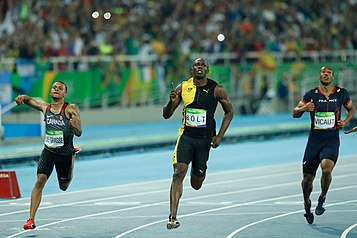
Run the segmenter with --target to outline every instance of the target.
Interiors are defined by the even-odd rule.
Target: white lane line
[[[348,234],[353,228],[357,227],[357,223],[353,224],[355,225],[352,225],[349,227],[341,234],[340,238],[346,238]]]
[[[115,185],[103,187],[94,188],[77,190],[73,191],[69,191],[52,194],[43,195],[42,198],[43,199],[45,198],[58,197],[76,194],[87,193],[95,193],[99,191],[106,190],[119,190],[126,187],[131,188],[134,186],[138,186],[137,185],[150,187],[150,184],[154,184],[162,182],[166,183],[171,181],[171,179],[162,179],[164,180],[147,181],[134,183],[124,184]],[[4,203],[8,203],[14,200],[12,199],[6,199],[0,201],[0,204]],[[31,197],[22,197],[24,198],[19,198],[15,200],[17,201],[28,200],[29,202],[30,198]]]
[[[218,211],[227,209],[232,208],[244,206],[253,205],[261,203],[270,202],[278,200],[296,197],[301,196],[301,192],[300,194],[289,195],[272,198],[243,203],[218,208],[210,209],[193,213],[186,214],[184,215],[180,215],[181,218],[186,217],[202,214]],[[166,219],[162,220],[161,220],[150,223],[140,226],[134,228],[125,232],[119,234],[114,238],[119,238],[136,231],[140,230],[149,226],[157,224],[168,220]],[[357,188],[357,184],[352,186],[348,186],[334,189],[330,189],[330,192],[334,191],[338,191],[348,189]],[[300,210],[292,213],[291,214],[297,213],[302,211]],[[314,192],[311,194],[316,194],[320,192],[318,192]],[[347,202],[341,202],[343,203],[337,203],[339,204],[343,204]],[[280,217],[284,215],[280,215],[276,217]],[[262,190],[265,188],[261,188]],[[355,199],[353,202],[356,201]]]
[[[44,225],[38,226],[34,229],[41,229],[50,226],[66,222],[82,219],[89,218],[91,217],[105,215],[114,213],[119,212],[132,210],[140,208],[143,208],[151,206],[155,206],[167,203],[167,201],[163,202],[161,202],[149,204],[133,207],[119,209],[105,212],[96,213],[82,216],[65,219],[54,222],[48,223]],[[23,231],[22,231],[6,237],[6,238],[10,238],[15,237],[22,234],[32,231],[33,230],[25,230]]]
[[[65,219],[59,221],[46,224],[37,227],[36,229],[53,225],[60,223],[76,220],[95,216],[99,216],[113,213],[131,210],[143,208],[151,206],[156,206],[160,205],[167,204],[170,202],[166,200],[166,201],[149,204],[120,209],[105,212],[95,213],[87,215]],[[265,186],[256,188],[250,188],[248,189],[231,192],[227,192],[209,195],[205,195],[197,197],[182,199],[182,201],[187,201],[205,198],[212,197],[230,195],[234,194],[252,192],[256,191],[260,191],[268,189],[285,187],[288,186],[292,186],[290,185],[298,183],[296,182],[288,182],[290,183],[278,184],[269,186]],[[27,230],[8,236],[8,238],[17,236],[29,231],[31,230]],[[237,205],[232,205],[227,207],[226,210],[227,209],[233,206],[233,207],[245,205],[243,204],[235,204]],[[270,199],[266,200],[262,200],[261,202],[270,201]],[[215,208],[217,209],[212,209],[214,210],[219,209],[217,210],[222,210],[222,208]],[[202,212],[197,212],[199,213],[194,213],[197,214],[201,214]],[[180,216],[182,217],[189,216],[187,215],[183,215],[185,216]],[[166,219],[161,221],[159,222],[166,221]],[[124,195],[127,196],[131,196],[129,195]],[[168,190],[164,191],[168,192]],[[155,191],[151,192],[154,193]]]
[[[69,221],[76,220],[89,217],[98,216],[107,214],[135,209],[144,208],[148,206],[155,206],[169,203],[166,200],[165,202],[161,202],[139,206],[121,209],[106,212],[98,213],[77,217],[75,217],[55,222],[43,225],[37,228],[45,227],[56,224]],[[205,195],[197,197],[192,198],[182,199],[184,201],[194,200],[203,198],[220,196],[225,195],[229,195],[241,193],[245,192],[260,191],[266,189],[276,188],[284,186],[289,186],[293,184],[300,183],[298,182],[292,182],[278,185],[266,186],[259,188],[254,188],[248,189],[232,192],[228,192],[217,194],[209,195]],[[122,197],[130,197],[135,195],[133,194],[126,195],[122,195],[118,196],[91,200],[96,201],[108,200],[117,198]],[[86,203],[89,201],[80,201],[82,202],[77,202],[65,204],[61,204],[54,206],[50,207],[57,207],[65,205],[70,205]],[[160,190],[148,192],[140,193],[141,194],[147,194],[156,193],[164,191],[167,192],[168,188],[164,190]],[[210,212],[211,210],[207,211],[204,211],[192,214],[183,215],[182,217],[190,216],[198,214]],[[14,234],[8,237],[14,237],[29,231],[29,230]],[[335,176],[335,180],[336,178],[349,177],[353,175],[342,175],[340,176]],[[272,178],[279,175],[265,175],[259,177],[265,177]],[[277,199],[260,200],[262,202],[277,200]],[[165,220],[161,220],[151,224],[156,224],[167,220],[166,218]],[[246,203],[244,204],[234,205],[236,206],[248,205],[252,203]],[[232,206],[228,206],[227,208],[217,208],[218,210],[227,209]],[[6,213],[7,214],[13,214],[22,212],[24,211],[20,211],[12,213]],[[289,172],[285,174],[293,174],[297,172]],[[260,203],[260,201],[254,202],[251,204]],[[301,194],[296,195],[291,196],[301,196]],[[249,179],[254,179],[257,177],[253,177]],[[237,179],[238,181],[243,180],[241,179]],[[233,179],[229,182],[232,183]],[[277,198],[282,200],[283,198]],[[208,186],[208,184],[205,185]]]
[[[221,196],[258,191],[275,188],[277,188],[294,185],[299,182],[288,182],[290,183],[278,184],[269,186],[265,186],[256,188],[252,188],[236,191],[227,192],[215,194],[199,196],[197,197],[182,199],[182,201],[187,201],[200,199],[204,198]],[[137,209],[144,208],[150,206],[154,206],[166,204],[169,202],[165,201],[156,203],[137,206],[132,207],[128,208],[119,209],[107,212],[98,213],[77,217],[66,219],[56,222],[50,223],[36,227],[38,228],[45,227],[56,224],[69,221],[76,220],[89,217],[98,216],[112,213]],[[130,197],[135,195],[133,194],[124,195],[99,199],[93,199],[92,201],[99,201],[108,200],[120,197]],[[192,214],[184,215],[180,217],[192,216],[193,215],[210,212],[212,211],[216,211],[216,209],[212,209],[210,210],[204,211]],[[164,191],[166,192],[169,190],[167,189],[163,190],[160,190],[148,192],[140,193],[136,194],[151,194],[160,192]],[[168,220],[166,219],[151,223],[137,229],[138,230],[148,226],[156,224]],[[280,198],[276,199],[260,200],[259,202],[253,202],[252,204],[283,199],[284,198]],[[89,201],[80,201],[82,202],[69,203],[65,205],[72,205],[86,203]],[[14,234],[8,237],[14,237],[29,231],[29,230]],[[233,205],[233,207],[248,205],[252,203],[242,203],[244,204]],[[337,177],[339,178],[344,177],[342,178],[348,177],[353,175],[342,175]],[[52,206],[50,208],[63,206],[64,204],[56,205]],[[217,208],[218,210],[227,209],[231,207],[230,205],[226,208]],[[302,196],[300,194],[292,196]],[[12,212],[15,213],[20,213],[18,212]],[[267,177],[271,177],[270,175]],[[45,209],[49,207],[45,207]]]
[[[168,189],[160,189],[162,190],[157,190],[132,194],[121,195],[108,197],[96,199],[80,201],[76,202],[59,204],[53,205],[51,206],[39,207],[38,210],[42,210],[47,209],[60,207],[65,206],[70,206],[82,204],[98,202],[115,199],[131,197],[135,196],[139,196],[152,194],[164,192],[168,192]],[[28,209],[24,210],[23,210],[5,213],[0,214],[0,218],[2,216],[17,214],[20,213],[27,212],[30,210]]]
[[[87,205],[94,206],[92,205],[105,206],[129,206],[138,205],[142,205],[142,202],[96,202],[93,204],[89,204]]]
[[[261,220],[255,221],[257,222],[250,223],[234,231],[227,236],[225,237],[227,238],[231,238],[236,235],[240,232],[248,228],[261,223],[275,219],[291,215],[302,212],[300,211],[302,210],[299,210],[295,211],[279,215],[271,217],[266,218]],[[328,207],[340,205],[352,203],[357,202],[357,200],[350,200],[348,201],[347,201],[331,204],[325,206]],[[355,186],[353,187],[357,187],[357,186]],[[357,225],[356,223],[355,225]]]
[[[115,199],[125,198],[130,197],[134,197],[152,194],[164,192],[168,192],[168,189],[160,189],[162,190],[157,190],[146,192],[137,193],[124,195],[113,196],[102,198],[81,201],[69,203],[63,203],[61,204],[59,203],[55,205],[49,206],[39,207],[39,210],[41,210],[60,207],[65,206],[70,206],[89,203],[98,202]],[[221,182],[222,181],[216,182],[206,183],[206,186],[211,186],[220,185],[224,183],[234,183],[247,181],[259,179],[259,180],[264,179],[278,177],[287,175],[291,175],[297,173],[296,171],[294,172],[288,172],[279,174],[271,175],[267,175],[257,176],[253,178],[247,178],[232,180]],[[0,213],[0,217],[4,216],[17,214],[27,212],[29,212],[29,208],[24,210],[16,211],[5,213]],[[210,196],[211,195],[207,195],[205,196],[201,196],[196,199],[201,199],[201,198]],[[185,186],[185,189],[189,188],[191,186]],[[114,188],[111,185],[110,189]],[[67,195],[71,195],[69,194],[67,193]],[[99,189],[102,190],[103,188]],[[169,183],[169,181],[166,182]],[[161,182],[160,180],[159,183]],[[92,189],[91,192],[93,191]],[[195,199],[197,198],[192,198]]]

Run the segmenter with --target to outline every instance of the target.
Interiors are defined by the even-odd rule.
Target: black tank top
[[[54,153],[64,155],[73,155],[73,142],[74,132],[70,124],[68,119],[65,114],[65,109],[68,105],[67,101],[63,105],[61,110],[59,114],[55,114],[51,112],[51,104],[47,105],[45,116],[44,114],[45,128],[46,130],[45,135],[45,139],[44,143],[46,149]]]
[[[183,115],[182,126],[179,131],[180,135],[185,135],[196,138],[209,139],[216,135],[216,123],[214,117],[217,105],[217,101],[214,97],[214,90],[218,83],[210,79],[207,79],[207,84],[201,87],[194,86],[193,77],[188,80],[182,82],[182,91],[181,95],[184,103],[183,111]]]

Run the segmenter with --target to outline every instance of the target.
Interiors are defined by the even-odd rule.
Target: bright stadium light
[[[99,12],[98,11],[94,11],[92,14],[92,18],[96,19],[97,18],[99,17]]]
[[[217,35],[217,40],[221,42],[225,40],[225,38],[224,34],[221,33]]]
[[[106,12],[104,15],[104,17],[107,21],[108,20],[111,18],[111,13],[110,12]]]

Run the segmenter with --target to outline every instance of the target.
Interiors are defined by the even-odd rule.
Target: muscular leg
[[[306,214],[305,212],[304,216],[309,224],[312,224],[314,220],[314,217],[312,213],[311,212],[311,203],[310,196],[313,189],[313,186],[314,176],[309,174],[304,173],[302,182],[301,183],[302,188],[303,192],[304,202],[304,207]]]
[[[304,203],[306,204],[310,204],[310,195],[313,189],[313,182],[315,177],[313,175],[307,174],[304,173],[302,182],[301,183],[303,193]]]
[[[66,191],[68,188],[70,184],[73,177],[74,162],[76,157],[76,155],[75,153],[72,157],[72,160],[71,169],[69,181],[66,183],[59,183],[59,186],[62,191]]]
[[[321,191],[320,195],[318,199],[318,203],[315,209],[315,214],[317,215],[321,215],[325,212],[325,208],[323,207],[324,201],[325,203],[326,195],[327,193],[332,180],[332,171],[335,165],[333,161],[328,159],[323,159],[321,162],[320,166],[322,171],[321,180],[320,179],[321,185]]]
[[[179,201],[182,195],[183,191],[183,181],[188,169],[188,165],[184,163],[177,163],[175,164],[174,165],[174,172],[171,185],[170,194],[170,214],[172,218],[176,218],[177,214],[178,207]]]
[[[332,180],[332,171],[335,165],[335,163],[331,160],[327,159],[323,159],[320,165],[322,171],[321,180],[321,190],[320,197],[325,197],[327,193]]]
[[[196,190],[199,190],[202,186],[203,181],[205,180],[205,176],[203,177],[199,177],[195,175],[191,172],[191,178],[190,183],[191,181],[191,187]]]
[[[43,174],[38,174],[37,176],[37,180],[31,194],[30,216],[31,219],[34,219],[38,208],[42,198],[42,191],[47,181],[47,175]]]

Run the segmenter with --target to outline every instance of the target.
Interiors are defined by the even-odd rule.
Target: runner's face
[[[200,58],[196,60],[195,61],[192,67],[192,71],[194,78],[198,79],[199,80],[205,78],[207,74],[209,71],[208,65],[206,61]]]
[[[326,86],[330,84],[332,83],[330,82],[332,82],[334,78],[333,71],[331,68],[327,67],[322,67],[320,71],[320,80],[321,84],[325,85]]]
[[[50,95],[52,96],[50,97],[57,99],[64,98],[66,96],[66,92],[65,85],[59,82],[57,82],[53,84]]]

